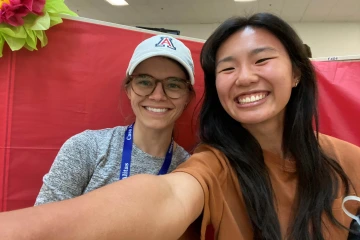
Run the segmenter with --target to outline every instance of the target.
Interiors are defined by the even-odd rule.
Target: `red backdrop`
[[[63,142],[71,136],[86,129],[97,129],[132,123],[133,119],[127,98],[121,88],[128,62],[136,45],[152,34],[144,32],[105,26],[70,20],[65,20],[64,24],[56,26],[48,31],[49,44],[44,48],[34,52],[23,50],[14,53],[5,47],[4,56],[0,60],[0,211],[12,210],[33,205],[36,196],[42,184],[42,177],[49,169],[55,156]],[[321,131],[356,144],[360,146],[360,129],[357,124],[360,119],[360,62],[315,62],[320,84],[320,109]],[[203,76],[199,63],[199,58],[202,42],[183,40],[192,52],[195,63],[197,96],[178,122],[176,128],[176,141],[190,151],[196,140],[196,136],[192,121],[196,122],[196,116],[193,120],[194,107],[201,97],[203,89]]]
[[[360,65],[360,61],[355,61],[351,62],[314,62],[314,64],[319,82],[319,106],[320,132],[336,137],[360,146]]]

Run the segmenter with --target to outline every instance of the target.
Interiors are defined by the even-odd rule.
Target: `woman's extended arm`
[[[73,199],[4,213],[0,213],[0,240],[27,240],[50,239],[54,240],[83,239],[89,240],[134,239],[178,239],[192,222],[201,214],[204,203],[204,197],[202,187],[196,179],[187,173],[174,173],[161,176],[145,175],[136,175],[127,179],[117,182]]]

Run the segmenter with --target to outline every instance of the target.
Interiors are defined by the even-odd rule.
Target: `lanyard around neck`
[[[121,166],[119,179],[121,180],[126,178],[130,176],[130,170],[132,153],[133,141],[134,122],[132,125],[128,126],[128,127],[125,132],[123,149]],[[163,164],[158,174],[158,175],[162,175],[167,173],[169,169],[171,163],[173,152],[173,146],[174,142],[172,138],[169,148],[166,153],[165,159]]]

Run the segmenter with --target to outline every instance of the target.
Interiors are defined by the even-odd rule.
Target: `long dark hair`
[[[298,177],[297,198],[297,209],[287,234],[290,239],[324,239],[322,232],[322,216],[324,212],[333,223],[339,227],[343,227],[335,218],[332,212],[332,205],[337,195],[341,182],[345,185],[345,194],[349,193],[349,181],[345,173],[337,162],[326,155],[319,146],[318,137],[317,90],[315,73],[311,63],[307,57],[301,40],[293,29],[281,19],[269,13],[258,13],[248,17],[236,17],[228,19],[216,29],[203,46],[200,59],[205,78],[205,93],[203,105],[200,114],[200,136],[202,141],[222,151],[227,157],[237,174],[241,188],[242,193],[254,231],[254,239],[267,239],[272,240],[281,239],[280,226],[273,199],[274,195],[267,169],[265,165],[261,147],[255,138],[238,122],[228,115],[220,103],[215,86],[216,77],[215,72],[216,54],[221,44],[233,34],[248,26],[265,29],[278,38],[285,48],[290,58],[293,68],[301,74],[300,81],[297,87],[293,88],[290,99],[286,107],[285,113],[282,149],[285,156],[292,156],[296,161]]]

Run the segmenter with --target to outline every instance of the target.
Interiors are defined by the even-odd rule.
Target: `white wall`
[[[209,36],[216,28],[219,24],[163,24],[159,25],[153,24],[136,24],[136,26],[151,27],[158,28],[162,28],[175,30],[179,30],[181,35],[181,36],[185,36],[190,37],[201,39],[207,39]]]
[[[307,44],[311,47],[313,58],[322,57],[342,56],[355,55],[360,55],[360,22],[344,23],[336,22],[338,23],[292,23],[292,25],[306,44]],[[206,39],[219,24],[185,24],[171,25],[167,24],[159,26],[159,25],[136,24],[141,26],[156,27],[171,29],[180,30],[182,36],[194,37],[195,38]]]
[[[296,30],[304,42],[311,46],[313,57],[345,56],[348,55],[360,55],[360,23],[295,23],[291,25],[296,29]]]

